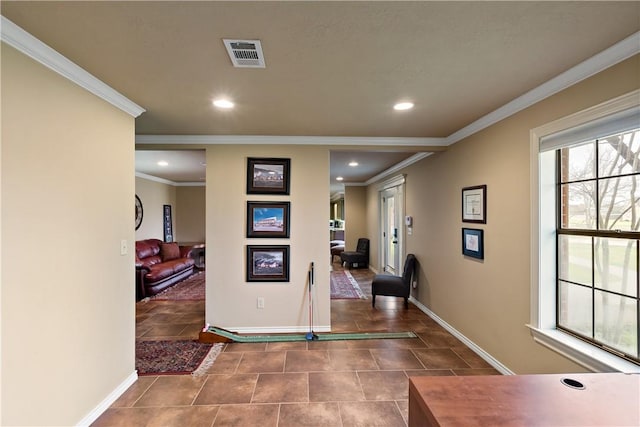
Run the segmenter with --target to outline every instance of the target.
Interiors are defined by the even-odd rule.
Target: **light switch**
[[[120,254],[123,255],[129,254],[128,253],[128,247],[127,240],[123,240],[125,239],[121,240]]]

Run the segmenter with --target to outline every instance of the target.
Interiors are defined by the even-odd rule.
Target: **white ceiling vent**
[[[241,40],[223,39],[223,41],[234,67],[249,68],[265,68],[265,63],[260,40]]]

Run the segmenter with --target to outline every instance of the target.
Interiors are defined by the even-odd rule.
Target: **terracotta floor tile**
[[[473,375],[501,375],[500,372],[493,368],[482,368],[478,369],[453,369],[454,374],[458,376]]]
[[[251,403],[269,403],[292,402],[308,402],[309,391],[308,384],[308,374],[304,373],[284,373],[272,374],[260,374],[254,392]]]
[[[340,409],[342,421],[344,427],[361,426],[373,426],[398,427],[406,425],[397,404],[393,401],[383,401],[371,402],[367,401],[365,402],[340,402]]]
[[[329,356],[331,370],[338,371],[346,371],[378,369],[369,349],[363,350],[331,350],[328,352]]]
[[[329,357],[327,351],[316,350],[312,351],[287,351],[286,355],[285,370],[287,372],[302,372],[327,371],[331,369]]]
[[[309,401],[314,402],[349,401],[356,401],[364,399],[364,395],[358,378],[355,372],[313,372],[309,374]]]
[[[307,350],[307,342],[269,342],[267,344],[266,351],[277,351],[298,350]]]
[[[491,375],[499,373],[460,341],[412,304],[405,310],[402,299],[380,296],[374,309],[370,300],[331,300],[331,320],[333,332],[415,331],[419,338],[407,339],[349,340],[228,344],[204,377],[179,376],[141,377],[95,422],[95,426],[242,426],[329,426],[334,427],[376,425],[391,426],[406,426],[408,421],[408,378],[413,376],[470,375]],[[205,301],[149,301],[136,303],[136,340],[196,338],[204,322]],[[369,297],[373,273],[367,269],[351,269],[351,273]],[[334,263],[333,269],[341,269],[340,263]]]
[[[280,406],[280,410],[278,427],[302,427],[306,426],[323,427],[332,427],[341,426],[341,420],[339,406],[338,402],[327,402],[325,403],[299,403],[291,404],[285,403]]]
[[[389,348],[387,349],[372,349],[371,353],[380,369],[386,370],[399,369],[423,369],[424,367],[422,363],[421,363],[411,350],[405,349],[399,349]]]
[[[451,349],[461,358],[472,368],[491,368],[493,367],[472,350],[466,347],[456,347]]]
[[[153,376],[142,376],[138,377],[137,381],[126,390],[124,394],[119,397],[112,405],[112,407],[129,407],[133,406],[138,399],[142,396],[157,379],[159,377]]]
[[[252,426],[269,427],[277,427],[279,406],[278,404],[253,404],[251,405],[226,405],[221,407],[213,424],[214,427],[220,426],[227,427],[248,427]]]
[[[217,357],[215,361],[212,366],[208,369],[207,374],[233,374],[237,373],[237,368],[242,357],[243,353],[238,352],[232,353],[222,351]]]
[[[408,377],[417,376],[453,376],[455,375],[453,371],[449,369],[427,369],[425,370],[406,370],[405,372]]]
[[[224,352],[249,352],[256,351],[261,352],[266,351],[267,343],[229,343],[225,348]]]
[[[283,351],[279,351],[277,352],[244,352],[242,358],[238,366],[237,371],[239,373],[255,373],[278,372],[284,372],[285,352]]]
[[[258,374],[249,374],[219,375],[215,374],[206,376],[206,381],[193,404],[198,405],[237,404],[250,403],[253,395],[258,377]]]
[[[468,364],[449,348],[442,348],[432,349],[413,349],[411,350],[427,369],[442,369],[465,368],[469,368]]]
[[[359,371],[358,374],[364,395],[366,400],[404,400],[408,399],[408,378],[403,371]]]
[[[190,405],[202,387],[205,378],[200,377],[186,376],[160,376],[137,401],[134,406],[139,407],[160,406]]]

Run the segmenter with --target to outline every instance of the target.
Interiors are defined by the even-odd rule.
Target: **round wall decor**
[[[143,217],[143,207],[142,203],[140,199],[136,194],[135,197],[135,229],[137,230],[141,225]]]

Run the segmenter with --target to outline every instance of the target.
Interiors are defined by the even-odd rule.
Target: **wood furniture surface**
[[[409,427],[442,426],[601,426],[640,426],[640,374],[605,373],[601,374],[571,374],[439,377],[410,377],[409,382]],[[576,380],[584,385],[584,389],[571,388],[560,381],[565,378]]]

